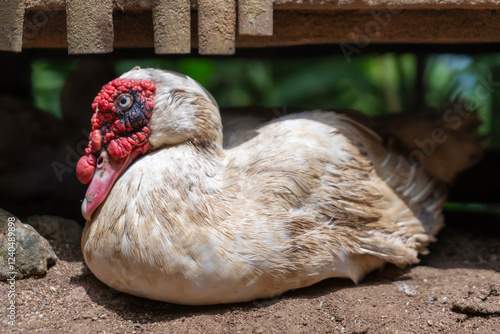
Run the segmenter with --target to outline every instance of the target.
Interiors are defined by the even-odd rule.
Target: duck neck
[[[180,186],[188,184],[197,184],[202,185],[206,182],[212,183],[214,177],[224,171],[222,160],[226,156],[221,144],[212,142],[208,142],[188,141],[183,144],[167,148],[158,153],[162,156],[161,160],[170,162],[165,166],[164,164],[165,171],[164,175],[170,179],[169,184],[174,184],[178,183]]]
[[[188,149],[193,151],[193,153],[197,155],[202,159],[221,159],[224,155],[224,151],[222,145],[222,135],[220,140],[210,141],[202,141],[195,139],[187,142],[186,145]]]

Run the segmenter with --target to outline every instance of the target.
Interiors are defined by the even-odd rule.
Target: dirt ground
[[[423,257],[419,265],[403,269],[389,265],[382,271],[371,274],[358,285],[343,279],[329,279],[310,287],[289,292],[273,299],[237,304],[197,307],[181,306],[138,298],[110,289],[95,278],[83,262],[80,248],[50,241],[60,259],[45,277],[20,280],[15,283],[17,297],[16,324],[11,327],[3,311],[0,332],[99,333],[489,333],[500,333],[500,243],[498,223],[488,229],[480,226],[449,226],[440,233],[438,242],[432,245],[430,255]],[[0,288],[1,301],[6,300],[8,284],[2,281]]]

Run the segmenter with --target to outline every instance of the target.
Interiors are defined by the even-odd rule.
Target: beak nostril
[[[103,164],[104,160],[105,159],[101,156],[100,156],[97,161],[97,168],[101,168]]]

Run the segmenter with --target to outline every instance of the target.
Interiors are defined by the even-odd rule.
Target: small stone
[[[433,326],[433,321],[432,320],[428,320],[427,323],[429,326]]]
[[[409,296],[415,296],[417,295],[417,291],[414,288],[403,282],[397,282],[396,285],[397,287],[399,292],[403,292],[405,294]]]
[[[55,292],[58,290],[54,287],[52,285],[49,289],[54,292]]]
[[[57,257],[47,240],[42,237],[32,226],[22,223],[17,217],[0,208],[0,255],[0,280],[5,280],[13,276],[18,279],[35,275],[42,276],[46,274],[49,267],[53,265],[57,261]],[[8,251],[11,243],[13,237],[16,244],[15,252]],[[15,263],[8,263],[11,256]],[[11,241],[7,240],[11,237]]]

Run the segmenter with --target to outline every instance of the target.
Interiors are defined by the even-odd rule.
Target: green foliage
[[[431,106],[438,106],[457,98],[466,101],[469,108],[478,110],[483,122],[480,132],[489,135],[488,146],[495,148],[500,148],[500,116],[498,112],[500,105],[500,96],[497,91],[500,86],[500,57],[496,55],[482,55],[473,57],[464,55],[444,55],[431,55],[427,60],[424,78],[426,89],[426,103]]]
[[[164,59],[131,59],[115,61],[115,69],[119,75],[135,66],[162,68],[183,73],[198,81],[212,93],[221,107],[258,105],[277,108],[294,107],[331,110],[340,109],[355,109],[374,115],[419,109],[424,105],[439,106],[459,97],[469,102],[472,107],[479,109],[485,123],[481,131],[491,134],[490,144],[500,148],[500,115],[491,111],[500,108],[500,94],[496,94],[496,81],[500,76],[500,55],[467,56],[463,55],[433,55],[421,60],[412,54],[395,54],[388,53],[377,55],[370,54],[356,57],[348,64],[342,56],[293,59],[242,59],[234,58],[216,59],[204,58]],[[35,60],[32,65],[35,102],[38,107],[60,117],[59,95],[66,77],[76,66],[76,61],[61,61]]]
[[[470,213],[486,213],[491,214],[500,215],[500,204],[496,203],[468,203],[446,202],[443,209],[446,211],[467,212]]]
[[[61,119],[62,115],[59,98],[61,92],[66,78],[77,65],[77,61],[50,61],[40,59],[32,62],[32,85],[35,105],[39,108],[52,114]]]

